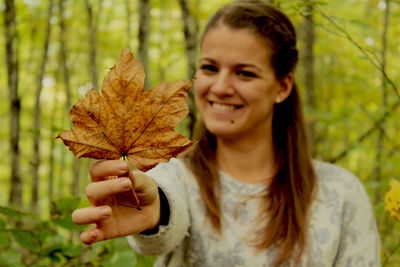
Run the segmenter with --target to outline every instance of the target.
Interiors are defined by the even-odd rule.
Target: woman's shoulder
[[[316,174],[318,178],[318,181],[325,182],[354,182],[359,180],[355,175],[348,170],[342,167],[329,163],[316,160],[313,160],[313,164]]]
[[[160,163],[153,168],[146,172],[147,175],[154,177],[166,178],[172,176],[178,178],[182,177],[187,175],[187,168],[185,164],[182,159],[178,158],[171,158],[168,162],[164,162]]]
[[[316,174],[318,179],[319,189],[325,192],[335,192],[339,194],[352,195],[353,197],[359,195],[365,195],[365,190],[359,178],[349,171],[341,167],[330,163],[314,160],[313,163]]]

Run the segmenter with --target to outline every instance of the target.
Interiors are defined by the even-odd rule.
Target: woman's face
[[[275,103],[283,101],[290,93],[292,85],[292,73],[281,81],[277,80],[270,62],[271,52],[265,41],[247,29],[232,29],[224,25],[219,25],[209,30],[203,40],[199,65],[194,85],[196,104],[207,129],[217,137],[230,138],[237,138],[263,136],[272,129],[272,120]]]

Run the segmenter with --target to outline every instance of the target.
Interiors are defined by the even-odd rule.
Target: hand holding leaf
[[[128,49],[124,49],[119,60],[106,76],[103,83],[101,95],[94,90],[89,91],[85,97],[74,105],[70,113],[73,127],[70,131],[62,131],[57,137],[62,139],[64,143],[74,153],[77,158],[86,157],[98,159],[116,159],[125,158],[141,171],[146,171],[161,162],[165,162],[191,147],[194,142],[174,132],[174,126],[188,114],[186,102],[187,95],[191,81],[163,82],[147,92],[144,88],[144,69],[135,59]],[[73,214],[73,221],[78,224],[90,224],[95,223],[96,227],[82,233],[81,240],[88,244],[106,239],[137,233],[156,226],[160,218],[160,206],[157,185],[154,180],[139,171],[133,174],[127,164],[117,160],[111,161],[96,161],[91,168],[92,183],[88,185],[86,192],[92,206],[76,210]],[[141,211],[135,208],[142,206]]]

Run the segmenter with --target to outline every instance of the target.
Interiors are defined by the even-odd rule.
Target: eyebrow
[[[234,66],[237,68],[242,68],[249,67],[254,68],[260,71],[261,71],[263,70],[259,67],[253,64],[249,64],[241,63]],[[200,63],[202,61],[208,61],[213,64],[217,64],[217,60],[216,62],[214,59],[206,57],[202,58],[199,59]]]
[[[214,64],[218,63],[214,60],[214,59],[206,57],[202,57],[204,58],[200,58],[199,61],[205,61],[203,60],[209,61]]]

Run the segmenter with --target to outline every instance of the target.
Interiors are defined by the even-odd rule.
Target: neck
[[[248,183],[263,183],[267,184],[273,176],[275,172],[272,136],[255,139],[227,140],[217,137],[217,145],[216,158],[218,167],[235,179]]]

